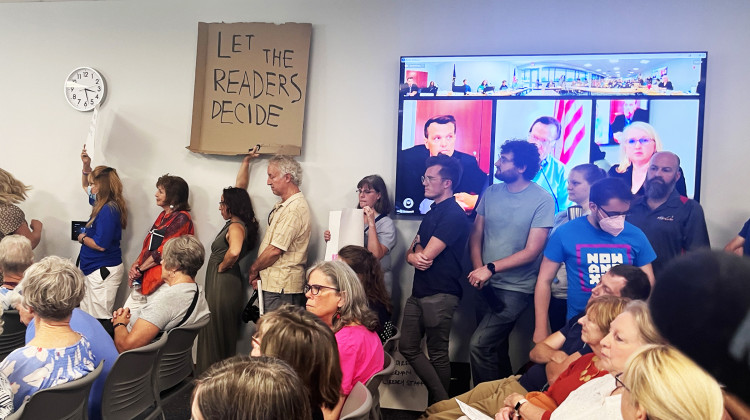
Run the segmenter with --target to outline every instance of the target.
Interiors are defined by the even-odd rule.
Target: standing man
[[[642,230],[655,250],[657,257],[652,264],[654,273],[657,277],[668,261],[683,253],[702,248],[711,248],[702,206],[697,202],[681,195],[674,189],[680,177],[680,159],[676,154],[669,152],[658,152],[652,156],[644,185],[646,195],[636,198],[627,217],[628,221]]]
[[[415,267],[412,295],[408,298],[403,312],[402,335],[400,342],[400,351],[427,387],[430,404],[447,399],[451,373],[449,355],[449,342],[452,318],[462,293],[460,281],[464,273],[461,263],[469,232],[469,221],[462,208],[457,204],[453,194],[454,185],[458,185],[461,175],[459,161],[441,154],[426,161],[427,168],[423,177],[424,195],[433,200],[432,210],[427,213],[419,227],[418,233],[406,255],[406,262]],[[426,343],[429,361],[421,347],[422,336],[426,336]]]
[[[554,218],[554,204],[549,194],[536,184],[531,181],[540,169],[539,153],[534,145],[522,140],[510,140],[502,145],[495,175],[502,183],[493,185],[488,188],[478,206],[477,213],[470,239],[470,248],[473,270],[468,277],[470,284],[479,289],[486,287],[484,291],[490,307],[472,336],[470,350],[472,375],[475,384],[510,376],[512,372],[508,351],[508,338],[518,318],[533,299],[534,286],[538,272],[542,252]]]
[[[480,194],[487,185],[487,174],[480,169],[476,157],[455,149],[457,136],[457,123],[453,115],[439,115],[429,118],[424,124],[424,145],[417,145],[399,152],[397,173],[396,206],[400,213],[426,214],[429,210],[433,201],[425,196],[425,190],[420,180],[426,169],[425,162],[427,158],[443,154],[457,159],[462,169],[462,176],[460,182],[456,182],[452,187],[458,203],[466,210],[473,210]]]
[[[545,190],[552,195],[554,202],[554,211],[555,213],[565,210],[570,206],[575,204],[568,200],[567,184],[564,165],[552,156],[555,145],[561,136],[561,124],[556,118],[548,116],[543,116],[536,119],[532,124],[529,130],[528,141],[537,147],[540,157],[540,164],[541,168],[532,181],[540,186]]]
[[[533,339],[536,344],[549,336],[548,313],[550,297],[550,287],[561,263],[565,263],[568,281],[568,301],[567,320],[583,312],[593,289],[599,284],[602,275],[608,271],[613,265],[628,264],[640,267],[646,274],[653,286],[654,278],[651,262],[656,258],[656,254],[642,231],[624,220],[630,208],[632,194],[629,187],[619,178],[604,178],[594,183],[590,188],[589,215],[575,219],[559,227],[551,236],[545,250],[536,285],[534,298],[535,306],[535,330]]]
[[[302,168],[291,156],[275,155],[269,161],[267,171],[267,183],[274,195],[279,196],[282,200],[275,205],[268,218],[269,224],[259,248],[259,255],[250,267],[249,282],[257,289],[257,280],[261,278],[265,313],[271,311],[286,303],[304,306],[305,300],[303,289],[305,282],[305,265],[307,261],[308,246],[311,232],[309,207],[299,187],[302,180]]]

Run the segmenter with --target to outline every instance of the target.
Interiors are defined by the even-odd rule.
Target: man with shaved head
[[[701,248],[710,248],[710,244],[703,210],[699,203],[681,195],[675,190],[675,186],[680,177],[680,158],[672,152],[659,152],[652,156],[644,185],[645,195],[634,200],[626,220],[643,230],[658,256],[652,264],[656,277],[668,261],[685,252]]]

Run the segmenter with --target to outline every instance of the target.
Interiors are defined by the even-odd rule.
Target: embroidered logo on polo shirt
[[[672,215],[668,216],[659,216],[658,215],[657,220],[663,221],[667,221],[670,222],[674,221],[674,216]]]

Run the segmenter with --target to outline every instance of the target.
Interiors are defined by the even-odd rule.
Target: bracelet
[[[113,325],[113,330],[117,328],[119,326],[127,326],[127,324],[120,322],[121,323],[117,323]]]
[[[85,238],[88,237],[84,235],[79,241],[81,244],[84,244]]]
[[[92,171],[87,172],[84,170],[82,170],[82,174],[84,175],[88,175],[92,173]]]
[[[143,274],[143,273],[139,266],[137,266],[135,267],[136,271],[137,271],[142,274]]]

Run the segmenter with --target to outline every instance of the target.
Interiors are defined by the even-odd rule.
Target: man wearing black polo
[[[676,154],[669,152],[658,152],[652,156],[644,185],[645,195],[636,199],[632,205],[626,220],[642,230],[655,250],[657,257],[652,263],[654,273],[657,277],[668,261],[685,252],[703,248],[711,248],[702,206],[697,202],[681,195],[674,189],[680,177],[680,159]]]
[[[419,228],[418,233],[406,255],[407,262],[415,268],[412,295],[408,298],[403,312],[402,335],[400,342],[400,351],[427,387],[430,404],[447,399],[450,380],[449,342],[452,318],[462,293],[462,288],[459,280],[464,276],[461,262],[469,233],[469,221],[464,211],[453,196],[454,185],[458,185],[461,175],[461,166],[456,159],[440,154],[426,160],[427,169],[422,179],[425,197],[434,200],[431,210],[426,214]],[[429,361],[425,355],[420,345],[425,335]]]

